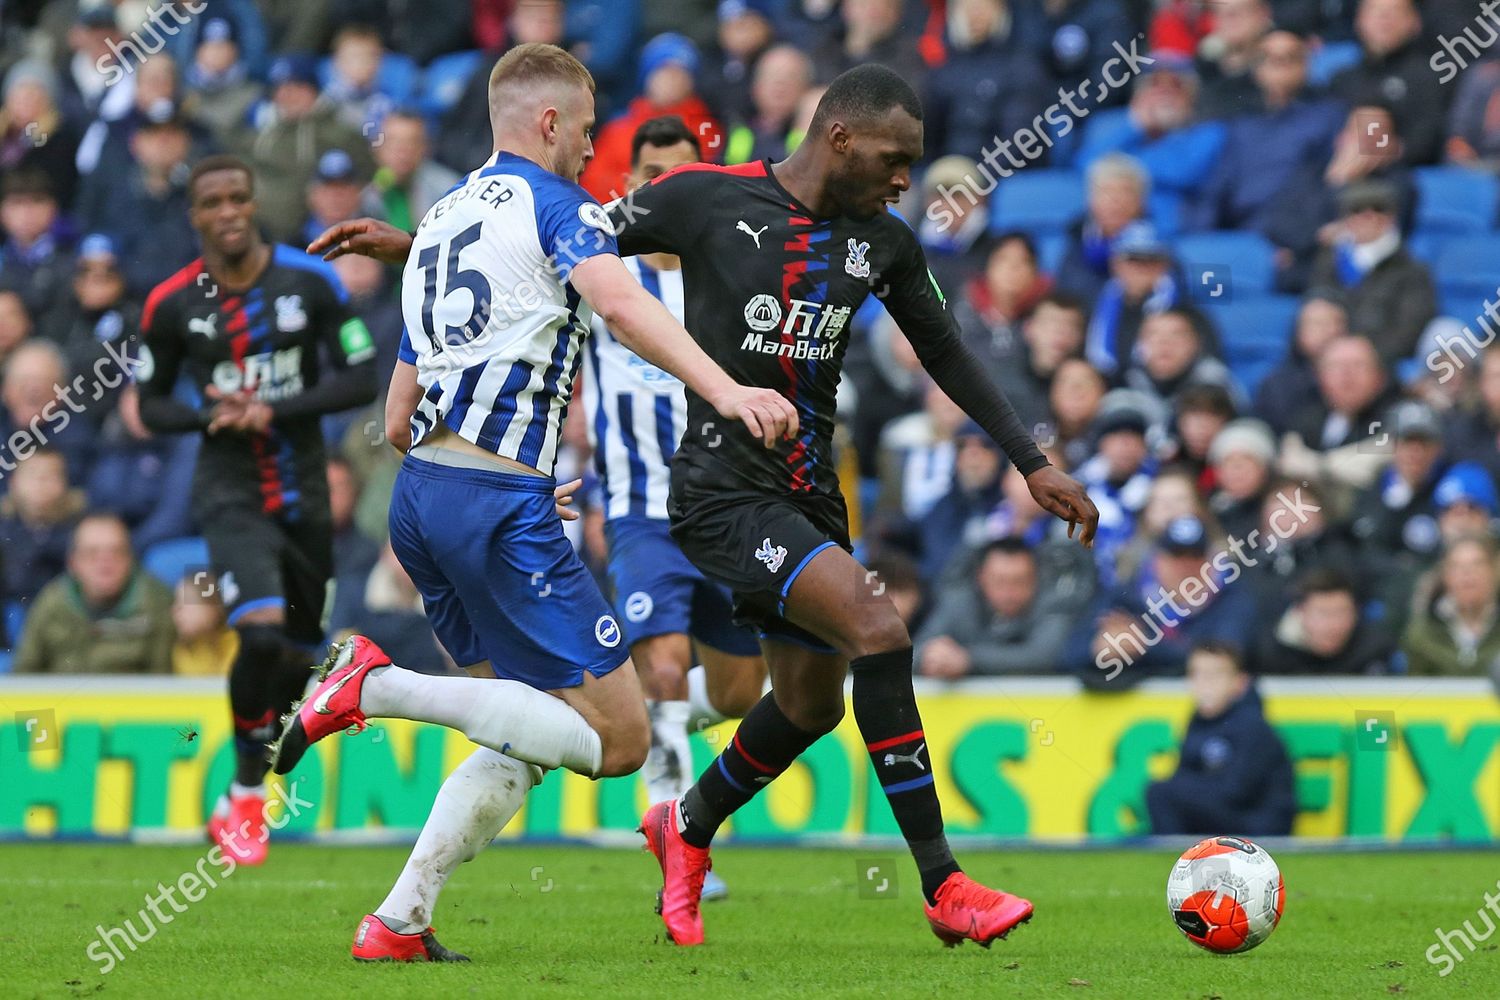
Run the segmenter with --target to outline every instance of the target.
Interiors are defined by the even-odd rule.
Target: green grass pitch
[[[1486,926],[1476,915],[1500,873],[1497,853],[1280,853],[1289,896],[1282,925],[1265,945],[1242,956],[1219,957],[1198,950],[1181,937],[1165,910],[1164,887],[1173,854],[1157,850],[959,852],[970,874],[1026,895],[1038,905],[1035,919],[987,952],[970,944],[948,951],[927,930],[910,861],[899,859],[896,897],[860,898],[856,873],[861,864],[898,862],[896,851],[720,848],[715,867],[730,884],[731,899],[705,907],[708,944],[682,950],[665,943],[652,909],[657,871],[648,855],[619,849],[520,845],[494,846],[454,876],[434,918],[440,941],[473,957],[472,964],[449,966],[360,965],[347,954],[357,920],[380,901],[405,857],[404,849],[275,844],[266,867],[238,870],[106,974],[85,953],[98,928],[134,919],[157,882],[173,882],[204,854],[192,847],[0,844],[0,997],[453,997],[811,997],[956,998],[960,997],[1187,998],[1500,997],[1500,933],[1483,942],[1443,979],[1424,956],[1439,927]]]

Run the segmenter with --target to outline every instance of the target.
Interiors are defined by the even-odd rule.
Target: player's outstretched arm
[[[959,326],[947,308],[946,300],[928,268],[921,248],[909,229],[897,227],[897,236],[905,241],[905,248],[887,274],[875,276],[876,294],[912,344],[920,362],[939,387],[994,439],[1023,475],[1034,498],[1044,509],[1067,522],[1069,538],[1081,527],[1081,544],[1091,548],[1100,515],[1081,484],[1050,464],[1005,396],[961,338]]]
[[[366,217],[336,224],[328,228],[308,245],[307,253],[321,255],[329,261],[350,253],[368,256],[386,263],[399,266],[404,265],[412,245],[412,235],[383,221]]]
[[[776,390],[743,386],[732,379],[715,364],[660,301],[645,291],[615,254],[600,254],[587,258],[572,269],[569,282],[631,352],[677,376],[725,418],[741,421],[770,448],[781,438],[794,438],[799,430],[798,416],[792,404]]]
[[[1070,539],[1081,528],[1079,539],[1085,547],[1092,547],[1100,514],[1082,485],[1046,460],[1005,395],[984,370],[978,359],[959,338],[954,326],[939,334],[912,342],[924,367],[943,391],[990,434],[1023,473],[1032,496],[1042,508],[1067,522]]]

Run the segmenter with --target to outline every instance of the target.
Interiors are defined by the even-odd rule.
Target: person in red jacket
[[[652,39],[642,50],[640,60],[641,94],[630,102],[624,113],[604,126],[594,144],[594,158],[585,169],[579,183],[600,202],[610,201],[624,193],[631,166],[631,140],[638,127],[647,120],[662,116],[679,116],[698,139],[705,161],[722,161],[724,144],[723,132],[706,103],[695,93],[694,82],[699,66],[699,54],[693,43],[682,34],[664,33]]]

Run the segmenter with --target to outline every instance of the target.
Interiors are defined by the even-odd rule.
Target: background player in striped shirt
[[[694,774],[689,733],[728,717],[740,717],[761,698],[766,672],[755,631],[733,623],[730,593],[693,566],[670,537],[667,510],[671,460],[688,422],[684,387],[677,378],[633,354],[596,315],[584,359],[584,397],[591,445],[604,499],[605,529],[616,608],[645,691],[653,738],[643,771],[650,803],[678,798],[691,786]],[[632,139],[631,191],[675,167],[702,160],[699,140],[678,116],[643,122]],[[668,253],[625,258],[626,268],[681,321],[685,315],[681,262]],[[702,899],[723,898],[727,889],[712,871],[705,878]]]

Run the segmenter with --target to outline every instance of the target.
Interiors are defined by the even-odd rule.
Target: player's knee
[[[264,671],[270,671],[279,666],[282,660],[285,642],[281,625],[249,621],[242,621],[235,628],[240,640],[239,659]]]
[[[635,657],[637,666],[641,673],[643,683],[654,692],[656,697],[668,697],[667,692],[675,691],[685,684],[687,669],[669,650],[654,646],[647,649],[644,656]]]
[[[825,734],[834,730],[843,719],[845,707],[841,688],[836,696],[825,699],[800,699],[792,703],[780,706],[789,721],[803,731],[812,733]]]
[[[709,701],[718,712],[729,718],[743,718],[761,698],[764,681],[763,675],[758,672],[749,672],[726,681],[718,687],[711,686],[709,692]]]
[[[620,727],[602,737],[602,761],[599,777],[615,777],[633,774],[644,765],[650,746],[650,725]]]
[[[893,606],[879,608],[877,612],[869,615],[861,620],[849,638],[847,653],[851,659],[904,649],[912,645],[911,637],[905,623]]]

